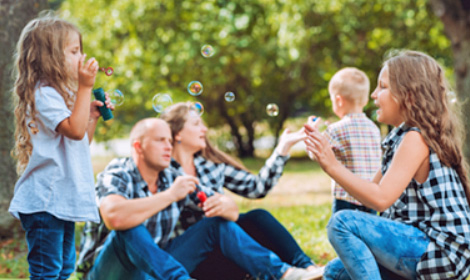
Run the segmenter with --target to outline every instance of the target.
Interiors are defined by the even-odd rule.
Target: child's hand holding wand
[[[312,155],[314,160],[318,162],[324,171],[328,173],[327,168],[332,167],[336,164],[339,164],[335,157],[328,140],[318,129],[318,124],[321,118],[316,118],[313,123],[304,124],[305,132],[307,136],[304,141],[306,145],[306,149],[308,153]]]

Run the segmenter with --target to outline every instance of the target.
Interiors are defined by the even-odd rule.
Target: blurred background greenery
[[[364,70],[370,78],[373,90],[384,55],[395,49],[415,49],[424,51],[436,58],[446,67],[449,79],[453,81],[451,45],[443,32],[443,25],[433,13],[427,0],[382,0],[378,1],[356,0],[319,1],[315,0],[288,1],[256,0],[227,1],[223,0],[195,1],[93,0],[69,0],[60,2],[58,10],[62,16],[76,23],[83,33],[84,51],[90,56],[95,56],[103,67],[114,66],[115,73],[111,76],[99,75],[96,85],[109,91],[118,87],[125,95],[125,103],[116,109],[114,121],[100,123],[95,138],[100,141],[126,135],[137,119],[156,115],[152,108],[152,97],[158,93],[169,93],[174,101],[200,101],[205,107],[204,120],[212,127],[226,127],[234,144],[233,152],[242,157],[254,155],[253,141],[262,134],[278,135],[287,119],[295,117],[305,117],[311,114],[326,116],[332,115],[327,90],[328,81],[336,71],[343,67],[354,66]],[[186,91],[188,83],[195,80],[200,81],[204,87],[203,93],[195,98]],[[279,116],[269,117],[265,110],[267,103],[276,103],[279,107]],[[204,44],[210,44],[216,53],[207,59],[199,52]],[[225,102],[224,95],[228,90],[236,93],[234,102]],[[369,105],[365,110],[372,117],[373,107]],[[261,123],[270,124],[261,129]]]

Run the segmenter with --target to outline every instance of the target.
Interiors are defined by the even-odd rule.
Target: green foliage
[[[327,89],[328,81],[337,70],[346,66],[355,66],[364,70],[369,75],[373,89],[382,58],[389,49],[405,48],[422,50],[438,58],[444,65],[451,66],[451,51],[440,21],[433,15],[426,0],[399,1],[395,0],[339,0],[333,1],[299,0],[177,1],[111,0],[70,0],[63,3],[61,10],[64,17],[74,20],[83,32],[85,52],[98,58],[101,66],[113,66],[116,72],[112,77],[100,76],[96,84],[108,90],[119,87],[126,95],[125,105],[117,108],[115,121],[100,125],[96,138],[101,139],[112,138],[125,132],[137,119],[154,115],[151,104],[152,97],[159,92],[171,93],[174,101],[190,100],[203,102],[206,110],[204,117],[210,127],[228,123],[239,153],[254,137],[254,130],[260,121],[267,121],[273,133],[278,134],[288,117],[312,114],[327,116],[331,112]],[[186,85],[193,80],[200,80],[204,86],[204,93],[195,99],[186,92]],[[266,104],[273,102],[279,104],[280,114],[275,118],[268,117],[265,112]],[[211,44],[216,52],[212,58],[203,58],[199,49],[205,44]],[[224,94],[227,90],[236,93],[235,102],[224,102]],[[369,104],[365,109],[369,114],[373,111]]]
[[[28,271],[27,258],[27,245],[23,234],[16,232],[12,238],[7,240],[3,240],[0,244],[0,277],[21,278],[25,278],[29,275]]]

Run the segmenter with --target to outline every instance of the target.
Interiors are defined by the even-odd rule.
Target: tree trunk
[[[11,236],[13,232],[12,227],[16,220],[8,213],[8,206],[13,194],[14,186],[17,179],[14,160],[10,157],[10,152],[14,144],[14,116],[12,104],[12,95],[13,78],[12,74],[13,64],[12,58],[15,50],[16,43],[23,28],[32,18],[36,17],[39,11],[47,6],[47,0],[0,0],[0,179],[0,239]]]
[[[465,128],[466,140],[464,146],[464,151],[467,162],[470,162],[470,119],[469,115],[470,109],[470,2],[466,0],[431,0],[430,2],[436,15],[442,20],[445,30],[447,36],[451,42],[454,58],[454,69],[456,80],[457,99],[461,102]]]

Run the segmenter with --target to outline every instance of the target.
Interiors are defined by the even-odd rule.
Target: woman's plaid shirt
[[[435,153],[430,150],[430,168],[427,180],[421,184],[413,179],[398,200],[381,215],[394,220],[414,226],[428,235],[431,241],[426,251],[417,266],[417,274],[419,279],[449,279],[464,280],[470,274],[470,210],[462,184],[458,175],[454,169],[443,165]],[[419,129],[408,127],[403,123],[391,132],[383,142],[384,154],[382,165],[382,174],[386,173],[403,138],[408,131],[419,131]]]

